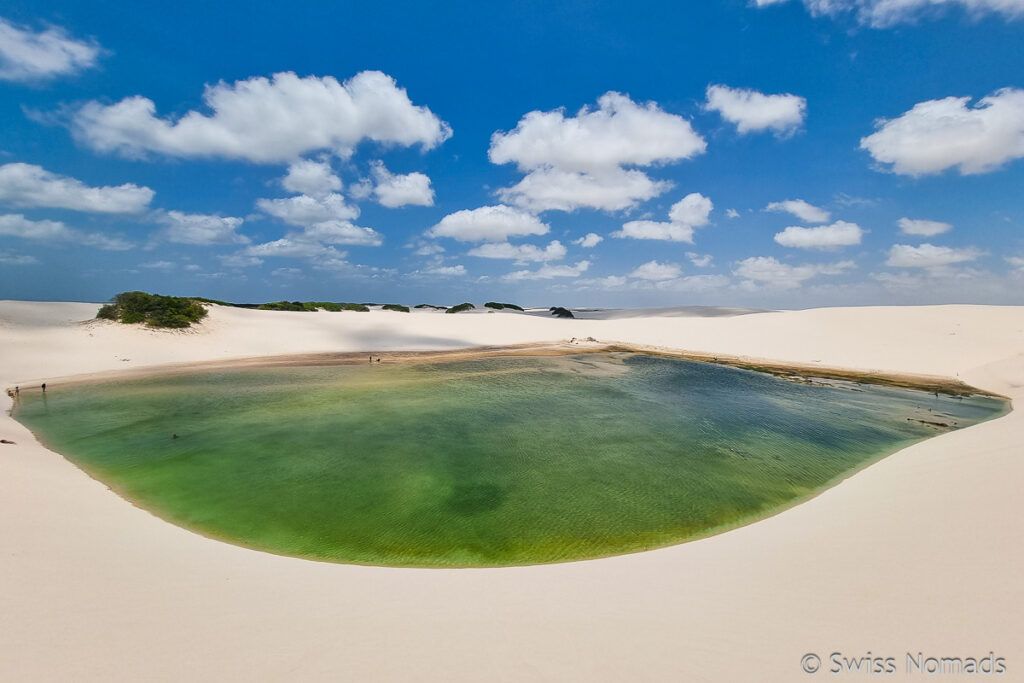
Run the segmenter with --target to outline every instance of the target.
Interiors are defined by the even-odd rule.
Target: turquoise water
[[[52,448],[135,503],[174,523],[223,540],[271,552],[330,561],[407,566],[495,566],[564,561],[631,552],[689,540],[773,513],[817,492],[857,468],[909,444],[948,431],[917,420],[963,427],[1002,414],[1005,403],[985,396],[960,399],[905,390],[841,383],[828,387],[801,384],[750,371],[676,359],[623,353],[556,357],[495,358],[408,365],[307,367],[228,371],[50,388],[46,395],[24,391],[15,415]]]

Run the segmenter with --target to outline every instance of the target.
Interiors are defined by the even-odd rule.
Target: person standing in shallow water
[[[42,392],[45,393],[46,389],[46,384],[45,382],[41,384],[41,386]]]

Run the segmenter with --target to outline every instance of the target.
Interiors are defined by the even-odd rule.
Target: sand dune
[[[763,310],[739,307],[709,306],[679,306],[675,307],[661,307],[626,309],[574,309],[574,318],[593,320],[611,320],[654,317],[728,317],[763,312]],[[542,309],[541,315],[549,315],[547,309]]]
[[[920,443],[874,465],[805,504],[750,526],[697,542],[640,554],[571,564],[489,570],[412,570],[322,564],[268,555],[208,540],[167,524],[125,502],[47,449],[8,416],[0,417],[0,437],[18,442],[0,449],[0,679],[16,681],[224,680],[663,681],[804,680],[799,658],[814,651],[830,666],[828,654],[893,656],[901,679],[907,654],[942,657],[1004,656],[1010,681],[1024,662],[1020,636],[1024,631],[1024,520],[1017,501],[1023,476],[1024,416],[1017,410],[1000,419]],[[662,315],[566,320],[519,314],[288,313],[215,307],[200,329],[180,332],[152,331],[92,320],[96,304],[0,302],[0,385],[30,387],[63,377],[161,365],[269,355],[357,351],[428,350],[586,338],[838,368],[945,376],[1018,399],[1024,397],[1024,307],[969,306],[841,308],[726,316]]]

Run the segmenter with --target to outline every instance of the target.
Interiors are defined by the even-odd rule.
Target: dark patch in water
[[[503,503],[508,493],[501,487],[492,483],[484,483],[480,484],[457,484],[446,503],[448,508],[458,514],[465,516],[472,516],[498,509]]]

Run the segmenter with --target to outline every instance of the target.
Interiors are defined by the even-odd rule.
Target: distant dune
[[[611,308],[605,309],[583,308],[575,308],[571,309],[576,319],[605,320],[613,320],[652,317],[728,317],[767,312],[761,309],[715,306],[679,306],[677,307],[640,308]]]

